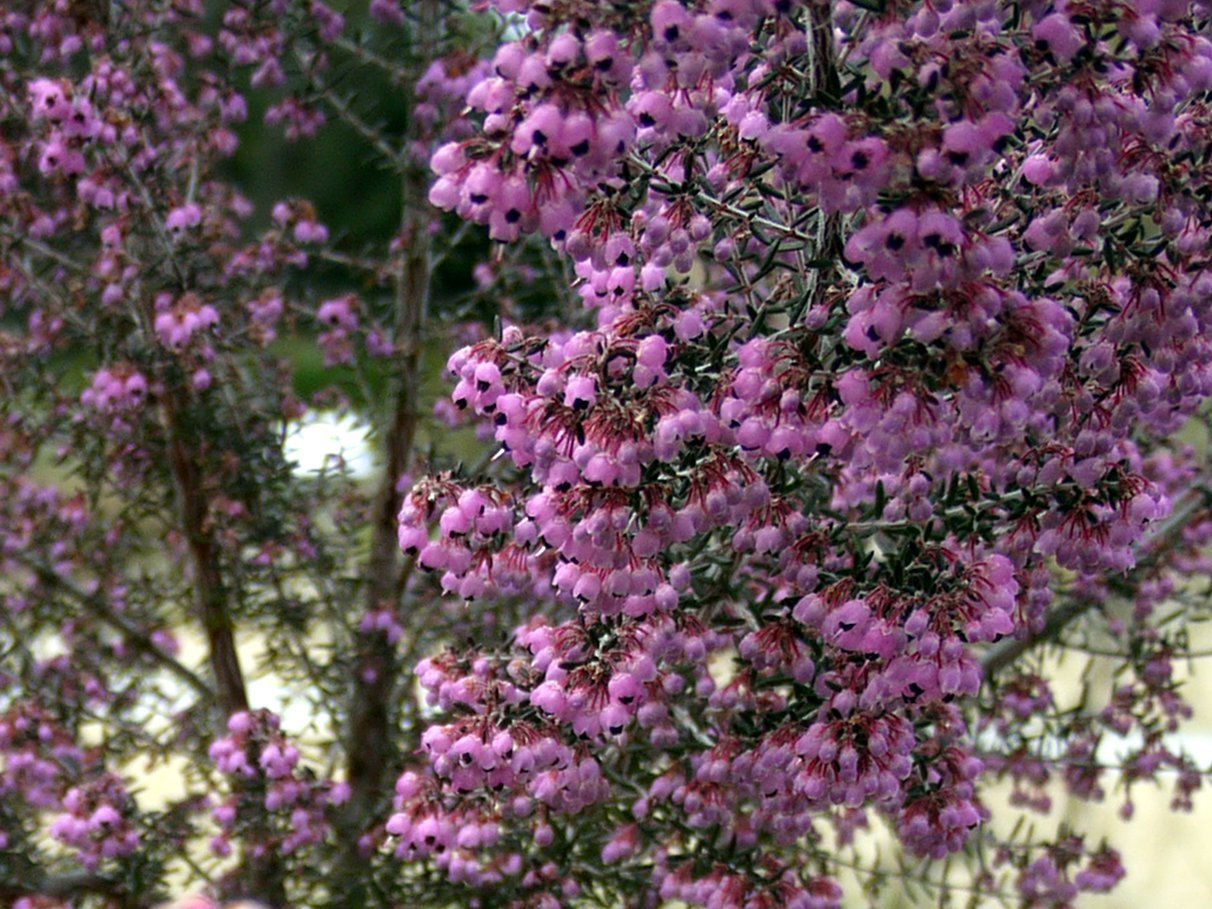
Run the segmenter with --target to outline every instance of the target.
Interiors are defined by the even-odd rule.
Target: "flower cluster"
[[[273,906],[459,905],[543,909],[586,903],[726,909],[838,909],[847,867],[870,875],[870,900],[897,878],[870,867],[868,831],[881,825],[943,903],[953,885],[1059,909],[1114,887],[1126,870],[1115,849],[1051,824],[993,824],[993,785],[1010,792],[1009,810],[1047,813],[1057,792],[1094,802],[1122,792],[1124,818],[1145,784],[1170,774],[1174,809],[1187,810],[1205,775],[1175,740],[1194,713],[1182,690],[1189,620],[1209,608],[1193,578],[1212,571],[1212,476],[1195,450],[1176,443],[1212,396],[1211,5],[1207,0],[483,0],[469,5],[372,0],[367,17],[317,1],[62,3],[0,11],[0,618],[0,901],[36,909],[81,902],[155,903],[178,867],[214,902],[247,895]],[[370,419],[382,474],[374,485],[340,471],[296,472],[285,426],[332,407]],[[1073,696],[1024,653],[1068,646],[1114,664]],[[139,757],[181,777],[162,809],[134,796]],[[279,136],[296,143],[288,168],[257,164]],[[366,188],[354,213],[333,196],[347,177]],[[430,407],[442,357],[453,387]]]
[[[94,871],[104,860],[131,854],[137,847],[139,838],[128,817],[131,799],[120,779],[112,775],[106,775],[84,787],[71,787],[62,798],[63,812],[51,822],[49,833],[52,838],[75,850],[82,866]]]
[[[261,848],[273,848],[283,855],[290,855],[304,846],[322,842],[330,833],[329,806],[340,805],[349,797],[347,784],[321,781],[299,766],[299,750],[280,732],[280,719],[269,711],[232,713],[227,722],[228,735],[212,741],[208,753],[218,770],[232,780],[232,795],[212,810],[212,816],[222,832],[211,841],[211,851],[223,857],[231,852],[230,840],[243,816],[259,814],[262,808],[271,816],[281,820],[281,830],[268,833]]]
[[[219,319],[218,313],[212,305],[204,303],[194,294],[189,293],[174,301],[166,295],[157,301],[157,313],[154,323],[155,332],[164,345],[173,350],[181,350],[187,346],[195,334],[213,329],[218,323]]]
[[[600,861],[625,864],[651,837],[663,857],[691,847],[679,830],[704,830],[800,889],[775,898],[753,881],[662,859],[651,885],[664,897],[709,906],[812,905],[806,863],[770,847],[813,838],[817,819],[870,810],[886,813],[907,852],[939,860],[962,849],[989,815],[978,794],[985,772],[1029,776],[1011,717],[1026,717],[1052,697],[1039,678],[1012,680],[998,695],[997,723],[971,725],[973,700],[1006,641],[1040,633],[1054,599],[1052,566],[1075,573],[1080,590],[1155,563],[1141,555],[1184,487],[1149,452],[1199,407],[1212,380],[1205,265],[1197,250],[1211,213],[1189,190],[1212,65],[1212,45],[1176,5],[1140,10],[1109,3],[1104,20],[1048,4],[921,3],[876,15],[790,3],[662,1],[642,8],[497,2],[499,10],[526,15],[525,36],[503,46],[466,96],[479,131],[436,150],[431,201],[509,242],[536,233],[573,265],[577,294],[597,320],[589,331],[531,331],[514,324],[450,357],[454,407],[481,419],[509,470],[468,481],[443,474],[418,483],[400,511],[399,543],[452,594],[477,603],[535,597],[553,617],[523,624],[507,649],[426,660],[418,671],[442,717],[426,734],[430,787],[510,807],[524,790],[530,807],[511,822],[528,828],[544,800],[514,766],[533,739],[574,756],[581,741],[603,749],[594,765],[623,767],[632,741],[651,749],[632,820],[597,831]],[[1156,689],[1123,693],[1137,723],[1182,712]],[[1109,887],[1116,875],[1093,872],[1062,878],[1073,894]],[[1144,687],[1167,684],[1163,660],[1143,666]],[[1114,23],[1124,38],[1110,46],[1098,30]],[[1004,749],[976,732],[1000,728]]]
[[[126,364],[118,364],[96,371],[89,387],[81,395],[81,403],[93,408],[102,413],[122,412],[136,409],[146,402],[149,392],[147,380],[136,368]]]

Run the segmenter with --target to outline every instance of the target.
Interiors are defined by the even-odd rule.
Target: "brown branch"
[[[199,439],[193,439],[187,414],[189,399],[182,387],[170,386],[162,402],[169,440],[169,458],[177,494],[181,524],[191,556],[196,612],[207,639],[209,664],[217,688],[218,702],[224,718],[250,707],[235,642],[235,628],[229,604],[229,592],[224,581],[219,546],[208,520],[208,496],[197,453]],[[250,833],[250,844],[245,846],[239,871],[229,879],[228,897],[252,897],[275,908],[286,905],[285,870],[276,849],[269,848],[259,853],[251,841],[270,836],[265,820],[257,818]],[[246,781],[237,785],[243,799],[256,793],[256,787]]]
[[[808,44],[810,67],[808,91],[814,95],[823,96],[834,103],[840,103],[841,85],[834,35],[832,0],[812,0],[809,7],[810,40]]]
[[[433,214],[427,205],[428,173],[422,168],[410,165],[402,175],[400,239],[404,245],[394,276],[395,294],[394,341],[399,363],[389,395],[389,419],[382,436],[384,469],[371,512],[371,543],[364,576],[366,610],[399,607],[410,569],[398,547],[398,515],[403,500],[399,487],[412,458],[418,424],[424,324],[430,290],[432,254],[428,228]],[[359,641],[345,746],[350,799],[340,821],[346,844],[339,859],[338,879],[343,893],[340,905],[363,907],[368,900],[368,880],[358,848],[358,837],[377,821],[389,803],[393,771],[399,768],[398,744],[393,734],[401,662],[393,646],[384,635],[364,634]],[[436,46],[439,23],[438,6],[431,0],[418,4],[422,25],[414,34],[414,44]],[[420,126],[410,113],[409,142],[419,137]],[[410,74],[419,77],[420,68]]]
[[[1018,660],[1023,654],[1041,644],[1056,640],[1063,629],[1097,604],[1095,600],[1075,598],[1064,603],[1058,608],[1049,613],[1044,625],[1037,633],[1030,634],[1024,638],[1006,638],[987,650],[981,661],[984,677],[988,679],[995,675],[1007,666]]]
[[[835,45],[832,16],[832,3],[827,0],[816,0],[809,8],[811,34],[808,44],[811,62],[809,91],[819,100],[835,106],[841,102],[841,85],[837,50]],[[806,303],[813,308],[823,303],[824,293],[837,273],[837,263],[841,261],[843,243],[841,215],[818,212],[818,222],[813,254],[816,262],[830,263],[822,268],[813,269],[807,274]]]
[[[391,399],[390,423],[383,436],[384,470],[372,509],[370,551],[365,570],[365,605],[367,609],[394,608],[400,601],[405,580],[404,563],[397,541],[398,515],[403,500],[398,487],[411,459],[418,423],[422,323],[429,290],[429,244],[420,218],[410,217],[410,248],[404,253],[397,279],[396,336],[400,359]],[[380,635],[366,635],[360,648],[347,743],[351,792],[349,814],[363,822],[370,820],[374,802],[382,799],[386,773],[393,747],[388,734],[391,695],[397,669],[391,645]]]
[[[217,688],[218,700],[225,716],[249,709],[246,688],[235,644],[234,625],[228,605],[228,595],[223,579],[218,545],[208,524],[208,501],[198,463],[191,453],[184,414],[187,402],[184,391],[171,388],[164,398],[164,410],[169,439],[169,458],[177,493],[181,524],[191,556],[196,611],[207,638],[209,663]]]

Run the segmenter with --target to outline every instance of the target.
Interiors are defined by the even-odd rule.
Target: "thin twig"
[[[55,875],[43,875],[27,881],[18,880],[0,880],[0,899],[13,901],[28,896],[39,896],[62,900],[74,900],[91,895],[114,897],[120,896],[126,891],[121,882],[104,875],[88,872],[74,872]]]
[[[53,586],[70,596],[96,618],[120,633],[125,641],[135,649],[151,658],[184,682],[209,703],[214,700],[215,694],[202,678],[156,645],[153,640],[122,616],[106,607],[101,597],[89,594],[55,572],[47,565],[39,562],[26,554],[17,554],[17,559],[33,570],[40,581]]]
[[[330,106],[340,119],[353,129],[387,160],[395,170],[402,171],[408,164],[401,150],[392,147],[386,140],[380,131],[368,124],[352,107],[349,102],[338,94],[316,72],[309,72],[311,81],[320,97]],[[296,51],[296,55],[303,66],[307,66],[307,58],[300,52]]]

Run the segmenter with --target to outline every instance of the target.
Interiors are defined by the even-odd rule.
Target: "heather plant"
[[[134,0],[126,4],[20,3],[0,16],[0,355],[4,358],[0,461],[0,896],[24,909],[145,906],[182,891],[286,906],[592,906],[831,909],[866,896],[1062,908],[1115,887],[1132,860],[1071,824],[1046,823],[1055,796],[1120,803],[1126,821],[1138,786],[1171,785],[1174,810],[1188,810],[1205,774],[1175,737],[1191,715],[1176,666],[1199,655],[1188,626],[1207,617],[1212,475],[1192,438],[1211,392],[1212,4],[1202,1],[493,0],[474,5],[374,0],[367,10],[288,0],[229,4]],[[304,149],[336,129],[355,169],[396,193],[398,224],[387,238],[334,229],[308,192],[259,204],[240,150],[271,129]],[[291,467],[287,429],[310,408],[360,413],[382,455],[370,483],[335,462],[316,474]],[[1088,673],[1076,698],[1058,682],[1054,656],[1068,651],[1112,668],[1107,686]],[[149,768],[174,779],[167,798],[142,789]],[[437,351],[451,382],[436,396],[426,370]]]

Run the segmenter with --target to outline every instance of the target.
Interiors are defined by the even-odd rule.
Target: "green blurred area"
[[[400,173],[387,164],[368,138],[342,120],[330,106],[317,102],[327,120],[315,137],[290,142],[280,127],[265,125],[265,112],[293,91],[308,99],[293,60],[283,60],[289,82],[282,89],[254,89],[242,78],[250,116],[238,128],[239,148],[218,174],[245,194],[255,211],[244,226],[247,240],[270,227],[274,204],[287,199],[307,200],[329,232],[331,247],[348,256],[385,261],[387,247],[401,226],[403,196]],[[443,218],[434,245],[443,252],[442,263],[431,277],[431,300],[424,347],[421,413],[428,414],[435,400],[450,390],[443,372],[446,358],[452,346],[450,304],[474,289],[473,266],[488,254],[488,242],[482,230],[472,231],[454,251],[446,247],[459,224],[452,216],[431,215]],[[384,403],[393,364],[368,358],[357,344],[358,368],[326,366],[312,326],[301,324],[298,332],[275,341],[270,353],[291,363],[296,394],[307,403],[335,392],[373,426]],[[346,49],[330,48],[331,67],[325,74],[326,86],[394,147],[402,146],[408,131],[412,94],[380,66],[359,62]],[[291,275],[284,290],[291,298],[314,303],[331,296],[356,291],[364,310],[384,326],[390,325],[394,305],[392,287],[376,285],[369,275],[313,258],[308,270]],[[345,39],[365,46],[380,59],[405,63],[408,36],[403,30],[378,26],[370,20],[365,3],[330,3],[346,17]],[[440,446],[455,458],[474,458],[480,450],[471,432],[427,431],[423,425],[420,441],[422,448]],[[466,35],[455,42],[465,44],[479,40],[489,24],[480,17],[464,17],[450,26]],[[212,13],[224,6],[214,3]]]
[[[269,227],[272,207],[279,200],[294,197],[306,199],[315,205],[319,219],[329,227],[331,237],[342,247],[388,241],[399,225],[401,198],[398,175],[385,168],[367,140],[349,126],[330,116],[315,137],[289,142],[280,128],[267,126],[263,119],[279,94],[245,87],[250,116],[237,130],[240,141],[236,154],[227,162],[224,175],[240,188],[256,208],[247,228],[254,232]],[[381,126],[385,136],[397,138],[404,134],[408,120],[408,97],[380,72],[369,67],[346,67],[339,80],[339,92],[353,96],[372,125]]]

